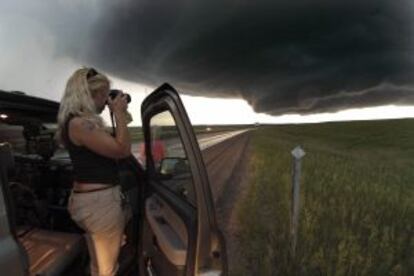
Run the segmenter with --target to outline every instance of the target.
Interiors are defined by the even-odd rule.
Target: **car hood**
[[[43,123],[55,123],[59,108],[59,103],[54,101],[27,95],[22,92],[8,92],[0,90],[0,120],[6,123],[16,125],[22,125],[29,121],[37,121]]]

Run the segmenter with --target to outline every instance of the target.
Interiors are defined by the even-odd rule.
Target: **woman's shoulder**
[[[94,120],[87,116],[77,116],[73,118],[72,118],[68,126],[70,138],[76,145],[81,146],[82,144],[80,141],[84,139],[86,137],[90,137],[91,134],[97,130],[101,131],[101,128],[98,123],[97,124]]]
[[[85,116],[76,116],[71,119],[69,123],[70,124],[69,127],[73,129],[88,129],[90,130],[95,128],[99,126],[90,118]]]
[[[88,133],[93,130],[106,131],[106,129],[103,123],[98,119],[94,117],[86,116],[75,116],[71,121],[69,127],[72,131],[73,132],[84,132]]]

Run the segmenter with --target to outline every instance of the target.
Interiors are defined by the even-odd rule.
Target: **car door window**
[[[191,172],[185,150],[174,119],[171,113],[167,110],[159,113],[152,117],[150,123],[151,151],[152,161],[156,172],[159,177],[160,182],[172,191],[184,199],[189,203],[194,206],[196,205],[195,195]]]

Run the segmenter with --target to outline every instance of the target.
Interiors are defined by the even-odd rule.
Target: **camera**
[[[114,100],[116,96],[120,93],[122,93],[122,91],[117,89],[111,89],[109,93],[109,97],[113,100]],[[131,96],[128,94],[124,93],[125,96],[126,94],[126,98],[128,105],[131,101]]]

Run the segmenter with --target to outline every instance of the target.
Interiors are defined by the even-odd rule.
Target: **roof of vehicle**
[[[0,90],[0,122],[4,122],[9,124],[18,125],[24,124],[26,122],[35,120],[44,123],[52,123],[56,122],[57,115],[59,107],[59,103],[54,101],[37,97],[26,95],[25,93],[17,91],[9,92]]]

